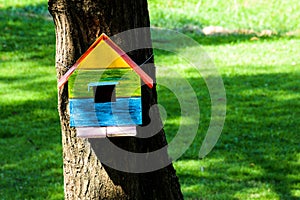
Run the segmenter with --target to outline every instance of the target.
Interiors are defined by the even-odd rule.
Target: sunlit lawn
[[[300,121],[300,40],[299,36],[287,37],[286,32],[300,30],[298,12],[291,12],[300,7],[299,1],[290,1],[290,4],[271,1],[270,6],[260,3],[255,4],[250,1],[237,1],[235,14],[231,20],[228,13],[234,5],[215,0],[210,4],[204,0],[198,9],[199,13],[194,13],[178,8],[178,1],[150,1],[151,20],[154,25],[179,29],[189,24],[200,26],[219,25],[232,29],[248,28],[256,30],[271,29],[281,34],[276,36],[260,38],[251,41],[252,35],[204,36],[195,32],[185,32],[201,43],[203,50],[207,52],[222,76],[225,86],[227,98],[227,112],[226,121],[221,137],[213,151],[203,161],[197,158],[203,138],[207,130],[211,114],[209,92],[203,79],[192,69],[184,69],[175,55],[157,50],[155,56],[158,66],[159,77],[169,81],[175,81],[173,74],[159,66],[167,66],[175,71],[180,72],[193,87],[199,99],[200,115],[200,124],[198,134],[191,146],[180,159],[174,163],[186,199],[300,199],[300,137],[299,133]],[[63,199],[63,179],[61,138],[57,108],[56,80],[54,55],[55,49],[55,36],[53,23],[47,13],[46,2],[40,0],[16,1],[0,1],[0,53],[0,106],[1,110],[0,131],[0,199]],[[159,86],[159,103],[165,108],[167,117],[165,127],[169,142],[175,137],[180,121],[180,107],[175,97],[167,88]],[[260,11],[267,8],[274,15],[272,20]],[[196,9],[197,1],[191,1],[184,6]],[[193,52],[196,47],[186,47],[187,52]],[[30,2],[44,3],[34,5]],[[278,15],[285,11],[283,16]],[[170,5],[166,7],[158,5]]]

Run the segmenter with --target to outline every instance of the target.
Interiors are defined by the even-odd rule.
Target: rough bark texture
[[[76,137],[76,130],[69,127],[68,94],[68,86],[66,83],[63,88],[58,91],[58,108],[60,116],[62,131],[65,199],[178,199],[182,199],[179,183],[172,165],[153,172],[136,174],[121,172],[101,164],[101,160],[99,160],[91,147],[97,143]],[[59,79],[68,69],[67,66],[71,66],[98,36],[103,32],[110,36],[121,32],[127,30],[140,27],[149,27],[149,16],[146,0],[128,0],[124,1],[116,0],[48,0],[49,10],[53,17],[56,29],[57,48],[56,53],[56,63],[57,75]],[[110,139],[113,143],[125,149],[136,152],[150,152],[160,148],[166,144],[165,136],[162,129],[159,133],[152,137],[145,139],[129,138],[116,138]],[[142,85],[143,111],[147,111],[151,105],[156,104],[156,88],[150,89]],[[137,63],[141,63],[151,56],[152,49],[141,49],[130,53],[130,57]],[[154,67],[148,67],[143,69],[155,79]],[[144,36],[146,40],[150,41],[150,35],[147,31]],[[165,152],[159,159],[168,159],[167,152]],[[148,114],[143,116],[145,123],[149,122]],[[126,41],[128,45],[136,41]],[[158,112],[155,112],[156,117],[159,117]]]

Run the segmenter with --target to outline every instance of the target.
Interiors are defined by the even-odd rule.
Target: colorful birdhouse
[[[70,126],[76,128],[78,137],[85,137],[89,138],[94,137],[133,136],[136,136],[136,126],[142,125],[142,108],[140,80],[142,80],[149,88],[153,88],[153,80],[119,47],[106,35],[102,34],[91,46],[77,61],[58,82],[59,89],[68,81],[70,117]]]

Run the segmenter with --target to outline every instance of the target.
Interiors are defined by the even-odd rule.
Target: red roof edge
[[[58,83],[58,87],[60,90],[62,86],[66,83],[68,79],[73,73],[77,68],[78,66],[91,52],[102,40],[104,41],[116,51],[128,64],[141,78],[146,85],[150,88],[154,87],[153,86],[153,79],[140,68],[124,51],[119,47],[104,33],[101,34],[101,35],[88,49],[76,62],[59,80]]]

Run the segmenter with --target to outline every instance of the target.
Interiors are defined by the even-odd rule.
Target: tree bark
[[[89,140],[76,137],[76,130],[69,127],[68,92],[68,86],[66,83],[63,88],[58,90],[58,107],[62,130],[65,199],[179,199],[183,199],[178,180],[172,164],[156,171],[144,173],[131,173],[119,171],[112,168],[101,163],[94,150],[101,145],[101,141],[97,140]],[[59,79],[68,69],[86,50],[95,40],[103,32],[110,36],[117,34],[123,31],[141,27],[150,27],[147,0],[128,0],[124,1],[116,0],[48,0],[48,8],[54,20],[56,31],[56,62],[57,78]],[[163,129],[155,136],[144,139],[128,137],[129,138],[114,138],[110,139],[113,143],[122,148],[134,152],[150,152],[161,148],[167,144]],[[157,103],[156,87],[150,89],[146,86],[142,86],[143,118],[145,124],[150,123],[150,119],[147,112],[151,106]],[[135,51],[130,52],[129,56],[137,63],[140,64],[152,55],[152,49],[140,49]],[[155,71],[154,66],[148,66],[143,69],[155,80]],[[169,159],[166,150],[162,155],[157,158],[163,161]],[[150,36],[150,32],[146,31],[143,37],[146,41],[151,42]],[[122,42],[129,46],[138,41],[128,40]],[[154,117],[159,119],[159,114],[156,110]],[[149,134],[139,131],[139,134]]]

